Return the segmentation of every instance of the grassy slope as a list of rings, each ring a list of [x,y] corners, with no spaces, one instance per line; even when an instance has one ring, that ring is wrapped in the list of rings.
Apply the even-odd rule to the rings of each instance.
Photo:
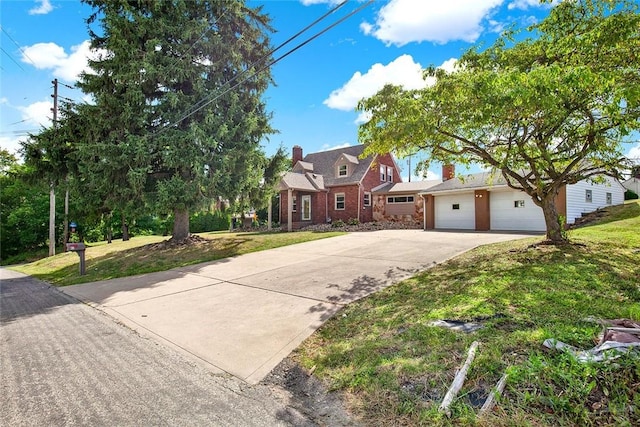
[[[93,244],[86,249],[86,275],[79,277],[78,270],[79,260],[77,254],[69,252],[11,268],[36,277],[58,286],[89,282],[158,271],[220,259],[252,252],[344,234],[340,232],[315,233],[311,232],[281,233],[200,233],[199,236],[208,240],[194,244],[170,248],[159,248],[158,244],[168,238],[155,236],[136,237],[126,242],[114,241],[111,245],[104,242]]]
[[[331,388],[344,391],[355,412],[370,425],[640,425],[640,361],[625,357],[613,364],[579,364],[566,355],[546,350],[540,344],[547,338],[554,338],[584,349],[594,347],[600,327],[582,320],[587,316],[640,319],[640,203],[610,208],[610,216],[597,225],[571,231],[570,238],[576,244],[566,247],[532,246],[536,238],[481,247],[347,307],[304,343],[293,357],[328,382]],[[474,339],[482,343],[450,419],[439,414],[437,409],[458,367],[464,362],[467,350]],[[506,370],[510,375],[504,398],[490,416],[482,420],[475,416],[488,391]],[[428,326],[429,322],[437,319],[484,320],[485,328],[469,334]]]

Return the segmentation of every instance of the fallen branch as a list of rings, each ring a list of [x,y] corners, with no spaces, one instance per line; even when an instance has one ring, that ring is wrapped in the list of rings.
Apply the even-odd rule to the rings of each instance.
[[[462,387],[468,370],[475,356],[476,351],[479,344],[477,341],[474,341],[469,349],[467,358],[464,364],[456,374],[454,379],[443,400],[439,408],[439,412],[445,412],[448,417],[451,413],[449,407]]]
[[[491,411],[495,405],[496,399],[500,397],[505,387],[508,376],[505,372],[501,378],[494,389],[490,393],[485,402],[480,410],[480,417]]]

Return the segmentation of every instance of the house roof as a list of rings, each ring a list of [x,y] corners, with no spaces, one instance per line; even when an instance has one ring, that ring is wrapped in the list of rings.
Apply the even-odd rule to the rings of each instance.
[[[380,193],[384,194],[389,193],[416,193],[423,192],[432,187],[441,183],[441,180],[426,180],[422,181],[405,182],[393,183],[385,183],[371,190],[374,193]]]
[[[358,159],[364,150],[364,145],[356,145],[332,150],[307,154],[302,161],[314,164],[314,168],[313,172],[324,176],[324,184],[327,186],[344,185],[353,184],[361,181],[374,160],[374,156],[370,155],[363,159]],[[336,177],[335,170],[336,163],[343,157],[354,165],[353,171],[348,177]]]
[[[327,187],[341,185],[348,185],[360,182],[367,172],[371,165],[374,159],[373,154],[363,159],[357,158],[364,152],[364,145],[356,145],[332,150],[309,154],[305,156],[303,160],[299,161],[294,165],[293,172],[289,172],[284,175],[280,185],[280,189],[292,188],[292,189],[313,191],[326,190]],[[345,177],[336,177],[336,166],[339,161],[347,161],[353,165],[352,171],[350,175]]]
[[[312,173],[307,173],[287,172],[282,176],[279,187],[279,190],[284,190],[289,188],[297,190],[312,192],[317,192],[325,189],[323,177]]]
[[[313,163],[311,163],[303,161],[298,161],[295,165],[293,169],[294,172],[311,172],[313,171],[314,167]]]
[[[501,174],[489,172],[483,172],[479,173],[471,174],[461,177],[456,177],[445,181],[437,185],[432,186],[422,193],[428,194],[442,192],[457,191],[507,186],[505,179]]]

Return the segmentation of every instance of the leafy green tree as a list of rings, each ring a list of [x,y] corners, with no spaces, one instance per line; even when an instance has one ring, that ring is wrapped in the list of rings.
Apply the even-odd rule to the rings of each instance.
[[[49,203],[48,184],[29,178],[30,172],[26,166],[18,163],[17,158],[6,150],[0,148],[0,186],[1,190],[0,203],[0,259],[5,260],[9,257],[45,246],[48,233]]]
[[[565,242],[555,202],[556,195],[563,186],[606,174],[615,175],[626,166],[620,144],[628,134],[639,127],[640,107],[640,19],[637,3],[628,1],[578,0],[562,2],[553,8],[546,19],[529,28],[530,34],[507,33],[485,50],[473,48],[462,56],[454,73],[429,67],[424,74],[436,82],[422,90],[406,90],[389,85],[372,97],[361,101],[358,108],[371,115],[371,119],[359,129],[360,139],[367,145],[366,153],[394,150],[400,154],[422,149],[430,160],[467,164],[476,163],[492,168],[503,176],[510,187],[526,192],[544,212],[548,240],[557,243]]]
[[[101,188],[120,188],[125,198],[133,201],[141,199],[157,213],[172,211],[174,218],[172,239],[180,241],[189,236],[189,211],[200,208],[217,195],[234,201],[253,184],[257,159],[265,158],[259,144],[264,135],[272,132],[262,95],[271,82],[270,71],[261,67],[270,59],[269,19],[261,10],[248,7],[244,1],[230,0],[205,1],[199,0],[139,1],[85,0],[96,12],[87,19],[89,25],[99,22],[100,30],[90,31],[92,46],[103,54],[89,64],[93,71],[82,76],[79,86],[95,99],[90,115],[93,135],[82,159],[90,158],[93,151],[91,180],[106,179]]]

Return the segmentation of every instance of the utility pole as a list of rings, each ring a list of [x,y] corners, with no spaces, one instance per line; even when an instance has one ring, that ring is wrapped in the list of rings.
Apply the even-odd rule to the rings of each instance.
[[[50,205],[49,228],[49,256],[55,255],[55,191],[53,179],[50,183]],[[53,110],[52,108],[53,116],[53,123],[54,129],[57,125],[58,97],[58,82],[57,78],[52,81],[53,85]]]

